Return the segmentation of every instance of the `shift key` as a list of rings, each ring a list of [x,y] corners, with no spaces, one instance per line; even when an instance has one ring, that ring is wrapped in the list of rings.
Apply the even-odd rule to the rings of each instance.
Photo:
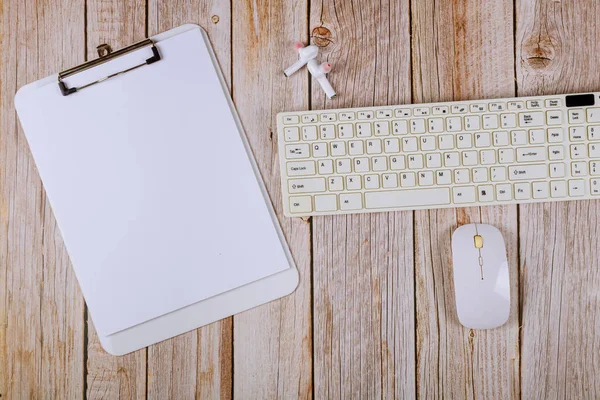
[[[523,180],[542,179],[548,177],[548,168],[546,164],[535,164],[533,165],[526,165],[514,166],[509,168],[509,180]]]
[[[325,178],[307,178],[303,179],[297,179],[289,180],[288,183],[289,188],[288,192],[291,194],[301,193],[324,192],[326,189],[326,182]]]

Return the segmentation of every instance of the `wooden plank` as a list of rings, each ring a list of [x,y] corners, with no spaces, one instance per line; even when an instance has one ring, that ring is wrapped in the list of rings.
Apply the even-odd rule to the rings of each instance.
[[[293,48],[293,42],[307,39],[307,2],[303,0],[292,3],[276,0],[233,1],[233,97],[262,175],[300,273],[300,285],[292,295],[243,313],[234,317],[234,395],[240,398],[310,398],[312,390],[312,341],[310,299],[310,224],[300,219],[286,219],[282,213],[280,175],[277,150],[276,113],[285,110],[304,110],[308,108],[308,89],[306,73],[286,79],[281,70],[297,58]]]
[[[413,222],[412,211],[313,218],[314,277],[315,365],[315,398],[415,398],[415,356]],[[404,0],[392,2],[364,1],[341,2],[313,0],[311,4],[311,33],[318,36],[315,42],[326,46],[321,49],[320,59],[333,63],[334,70],[329,76],[339,96],[331,101],[327,100],[316,82],[312,83],[312,104],[315,109],[398,104],[409,103],[411,99],[410,72],[410,3]]]
[[[417,332],[417,382],[419,395],[423,397],[439,397],[450,395],[466,398],[514,398],[519,396],[518,303],[517,214],[515,206],[454,209],[415,212]],[[468,0],[457,2],[414,1],[412,3],[414,103],[512,96],[514,92],[513,61],[512,5],[505,2]],[[451,235],[456,227],[473,222],[488,223],[500,228],[507,244],[510,268],[512,301],[510,320],[503,327],[486,331],[469,330],[461,326],[457,318],[452,274]]]
[[[148,353],[148,398],[231,398],[233,381],[232,371],[233,319],[229,318],[150,347]],[[231,82],[231,6],[229,2],[219,1],[184,0],[175,2],[167,0],[149,0],[148,5],[148,33],[153,35],[185,23],[197,23],[207,31],[228,84]]]
[[[600,200],[520,206],[520,234],[522,331],[521,335],[523,398],[600,398],[600,359],[597,354],[600,347],[600,299],[598,295],[600,288],[600,233],[598,229],[600,218]],[[597,26],[600,19],[600,5],[595,1],[560,2],[546,1],[531,2],[519,0],[517,4],[517,77],[520,96],[600,90],[600,70],[595,55],[600,49]]]
[[[101,398],[144,398],[146,390],[146,353],[145,349],[120,357],[115,357],[107,353],[102,348],[90,318],[88,324],[87,373],[87,397],[92,399]],[[87,59],[94,59],[98,57],[96,47],[104,43],[109,44],[114,51],[145,38],[146,12],[145,0],[131,0],[124,2],[116,0],[87,0]]]
[[[0,394],[7,398],[36,397],[65,398],[82,398],[83,394],[84,303],[80,293],[63,244],[13,107],[13,97],[19,87],[82,61],[84,57],[84,0],[76,0],[68,4],[63,2],[36,2],[5,1],[3,5],[2,44],[0,142],[0,247],[2,300],[0,328],[0,359],[3,363],[0,381]]]

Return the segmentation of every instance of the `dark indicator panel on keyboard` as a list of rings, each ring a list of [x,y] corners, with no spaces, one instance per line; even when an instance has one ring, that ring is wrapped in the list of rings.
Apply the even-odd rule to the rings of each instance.
[[[566,107],[576,107],[595,106],[595,98],[594,94],[583,94],[579,95],[566,95]]]

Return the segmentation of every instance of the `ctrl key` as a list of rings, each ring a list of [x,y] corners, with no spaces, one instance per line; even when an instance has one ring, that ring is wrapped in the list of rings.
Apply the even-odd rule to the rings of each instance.
[[[312,207],[311,196],[298,196],[289,198],[290,206],[290,212],[294,214],[299,214],[308,213],[312,212]]]

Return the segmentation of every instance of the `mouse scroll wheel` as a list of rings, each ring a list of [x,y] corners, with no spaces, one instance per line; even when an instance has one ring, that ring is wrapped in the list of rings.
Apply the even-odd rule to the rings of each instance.
[[[483,240],[482,236],[478,235],[475,235],[474,238],[474,242],[475,248],[479,249],[483,247]]]

